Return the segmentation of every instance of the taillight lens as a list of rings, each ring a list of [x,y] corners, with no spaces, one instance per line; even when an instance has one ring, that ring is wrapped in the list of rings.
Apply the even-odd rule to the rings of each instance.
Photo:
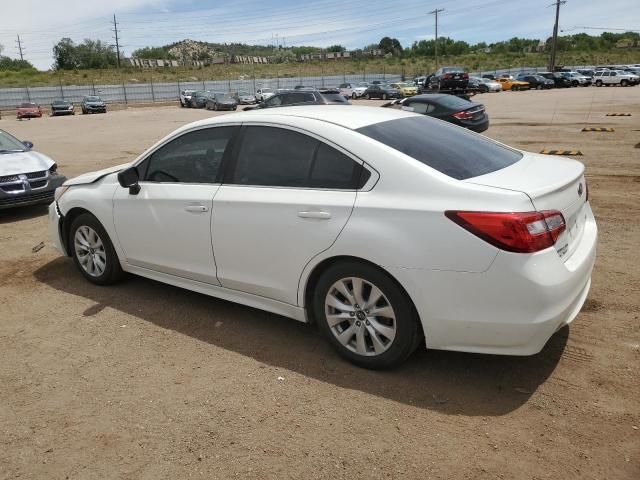
[[[468,79],[469,77],[468,73],[463,73],[462,78],[464,79]]]
[[[469,120],[473,118],[473,114],[467,111],[460,111],[462,112],[457,112],[451,115],[454,117],[461,120]]]
[[[554,210],[549,211],[514,213],[459,211],[446,211],[445,215],[466,230],[502,250],[519,253],[531,253],[543,250],[554,245],[560,235],[566,228],[564,216],[558,211]]]

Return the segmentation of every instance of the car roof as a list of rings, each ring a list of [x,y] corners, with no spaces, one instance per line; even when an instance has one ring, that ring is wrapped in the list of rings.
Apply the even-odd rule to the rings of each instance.
[[[420,115],[400,110],[386,108],[363,106],[328,105],[302,105],[298,106],[259,109],[207,118],[184,126],[183,129],[201,126],[214,125],[221,123],[227,123],[231,120],[239,123],[252,120],[279,120],[285,123],[292,118],[306,118],[334,124],[350,129],[357,129],[370,125],[409,116],[418,116]]]

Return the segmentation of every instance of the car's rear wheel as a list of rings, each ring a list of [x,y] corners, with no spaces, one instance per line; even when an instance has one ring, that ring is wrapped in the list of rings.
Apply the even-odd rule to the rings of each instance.
[[[603,84],[604,83],[600,80],[597,80],[595,83],[595,84],[597,87],[601,87]]]
[[[357,262],[346,262],[330,266],[318,279],[313,296],[313,313],[321,329],[332,345],[342,357],[361,367],[376,369],[389,368],[400,364],[413,352],[422,338],[414,308],[407,295],[388,274],[374,266]]]
[[[382,96],[382,97],[383,100],[387,100],[388,98],[388,96],[385,92]]]
[[[519,86],[517,85],[513,85],[511,89],[513,90],[511,91],[517,91],[519,90]]]
[[[572,80],[572,85],[573,87],[577,87],[579,84],[579,82],[574,80],[573,82]]]
[[[352,92],[351,97],[353,100],[357,99],[357,96],[355,92]]]
[[[70,248],[74,262],[84,277],[91,282],[98,285],[108,285],[116,282],[122,278],[123,272],[114,248],[105,229],[95,217],[87,212],[74,219],[71,225],[69,237]]]
[[[543,88],[541,84],[538,84],[536,87],[537,90],[542,90],[542,88]]]

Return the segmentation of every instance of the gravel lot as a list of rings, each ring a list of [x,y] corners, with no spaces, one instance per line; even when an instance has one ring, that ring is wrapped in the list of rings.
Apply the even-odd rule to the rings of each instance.
[[[46,207],[0,212],[0,477],[37,479],[336,478],[541,479],[545,478],[640,479],[640,261],[640,88],[590,88],[557,91],[506,92],[475,97],[486,105],[493,124],[486,135],[534,152],[544,148],[581,149],[586,166],[591,200],[600,230],[599,255],[588,302],[571,327],[559,331],[538,356],[523,358],[420,351],[395,371],[373,372],[356,368],[339,359],[313,328],[274,315],[135,277],[113,287],[99,288],[84,281],[69,259],[60,258],[50,246],[32,254],[32,247],[47,239]],[[23,121],[2,117],[0,128],[34,142],[37,149],[53,157],[67,177],[131,160],[157,139],[183,124],[217,113],[169,107],[120,109],[104,115],[51,118]],[[614,127],[614,133],[580,133],[582,126]],[[632,117],[605,117],[606,112],[632,112]]]

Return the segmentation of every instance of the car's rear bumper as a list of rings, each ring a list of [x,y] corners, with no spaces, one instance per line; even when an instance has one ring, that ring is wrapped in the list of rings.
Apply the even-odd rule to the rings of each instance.
[[[487,271],[478,273],[400,269],[391,271],[405,287],[412,298],[420,316],[428,348],[495,354],[531,355],[540,351],[554,332],[573,321],[583,305],[590,287],[592,271],[596,257],[597,227],[589,206],[584,232],[579,245],[569,259],[561,259],[553,247],[534,254],[519,254],[500,251]]]

